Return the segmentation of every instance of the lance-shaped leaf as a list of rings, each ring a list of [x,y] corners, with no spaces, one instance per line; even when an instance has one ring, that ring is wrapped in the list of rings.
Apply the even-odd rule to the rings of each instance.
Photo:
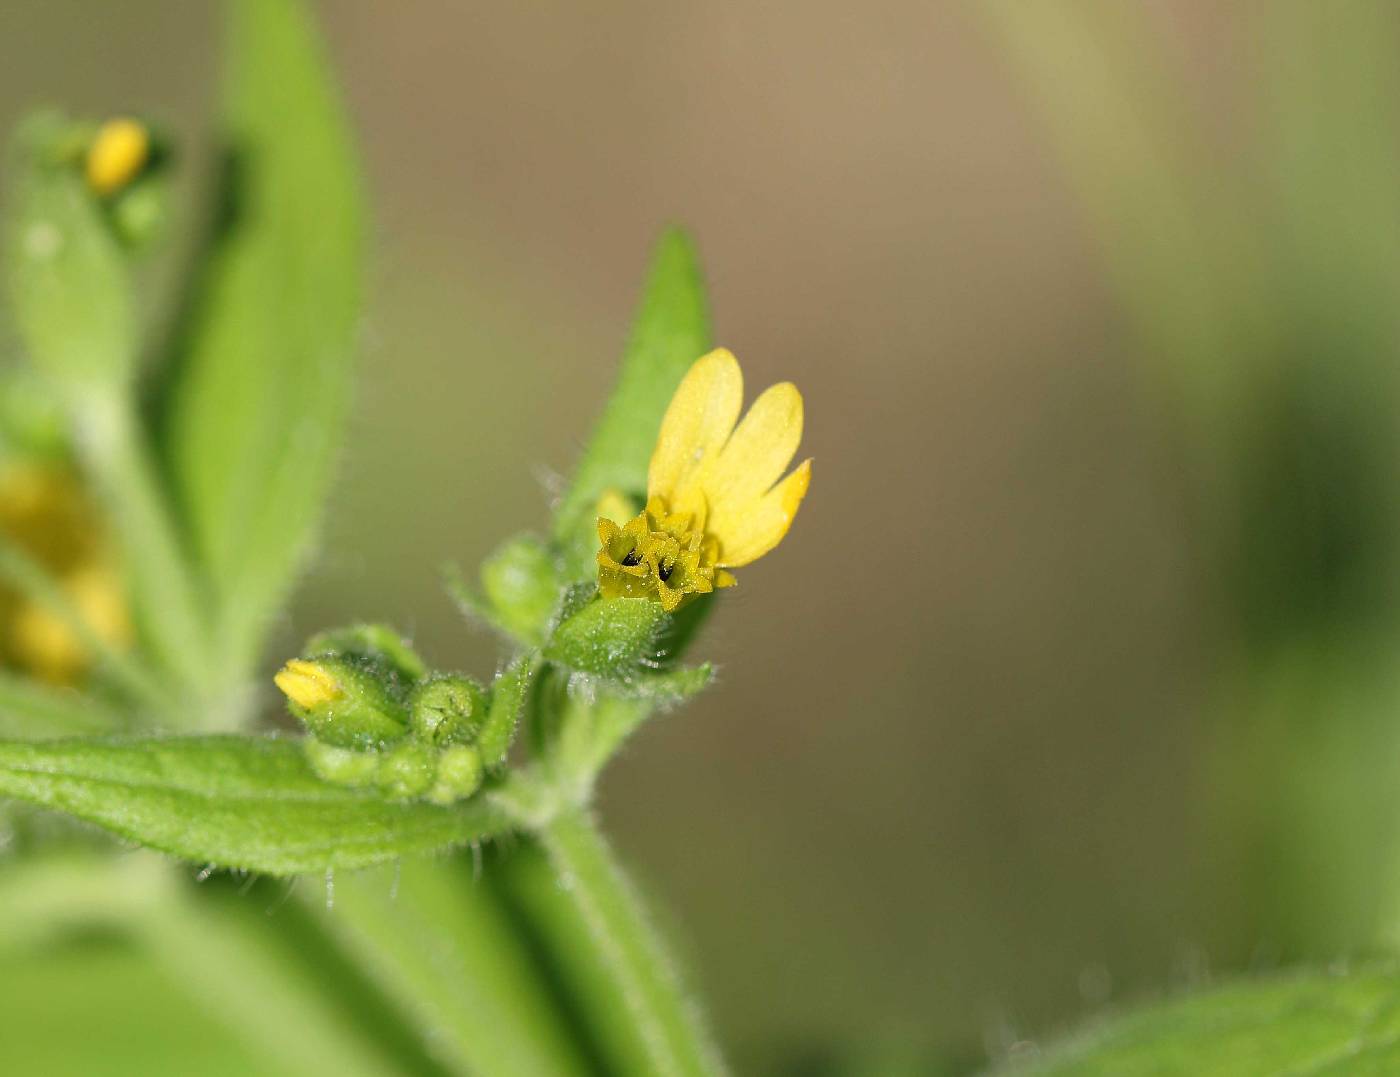
[[[167,452],[200,557],[217,592],[222,649],[236,675],[252,660],[266,616],[278,606],[308,546],[328,489],[348,407],[361,289],[362,210],[359,172],[341,108],[314,27],[296,0],[235,0],[225,105],[230,154],[222,224],[182,325],[165,426]]]
[[[1105,1021],[1064,1044],[1012,1062],[996,1072],[1023,1077],[1090,1077],[1133,1074],[1190,1074],[1194,1077],[1231,1077],[1238,1074],[1376,1074],[1400,1072],[1400,975],[1392,965],[1380,965],[1343,974],[1316,972],[1240,982]]]
[[[481,797],[447,807],[385,799],[373,792],[325,783],[310,770],[296,739],[232,737],[81,739],[29,743],[0,741],[0,794],[71,814],[140,844],[196,862],[282,875],[364,866],[408,853],[440,850],[487,838],[508,828],[508,821]]]
[[[6,275],[14,317],[31,360],[42,373],[71,397],[100,394],[124,383],[130,374],[137,344],[127,268],[115,236],[104,220],[99,206],[85,186],[80,169],[59,152],[64,142],[73,141],[72,126],[60,116],[44,113],[31,119],[19,132],[11,156],[14,179],[6,220]]]
[[[655,254],[641,307],[636,319],[616,385],[555,516],[554,535],[564,552],[570,576],[579,580],[595,574],[593,556],[597,549],[594,510],[600,495],[609,488],[636,495],[645,492],[648,465],[665,410],[686,371],[710,346],[709,318],[700,266],[690,239],[677,228],[664,233]]]

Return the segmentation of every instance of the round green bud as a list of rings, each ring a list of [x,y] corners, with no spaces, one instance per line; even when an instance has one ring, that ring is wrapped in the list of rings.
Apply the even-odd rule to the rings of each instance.
[[[436,746],[465,743],[475,738],[486,718],[486,696],[482,687],[466,676],[452,674],[435,676],[418,684],[409,699],[410,727],[413,736],[426,743]]]
[[[316,774],[324,780],[335,784],[354,787],[373,785],[381,758],[375,752],[364,752],[323,743],[312,736],[303,741],[303,748],[309,763]]]
[[[278,687],[287,697],[290,711],[303,722],[317,739],[331,745],[348,748],[376,748],[401,738],[406,734],[408,714],[390,674],[377,665],[334,655],[325,655],[310,659],[293,659],[273,678]]]
[[[439,754],[436,780],[427,795],[428,800],[440,805],[448,805],[471,796],[481,787],[484,771],[481,755],[475,747],[468,745],[456,745],[445,749]]]
[[[484,562],[481,569],[482,587],[500,624],[522,639],[539,642],[558,601],[561,583],[554,556],[540,539],[530,534],[507,539]]]
[[[165,224],[168,208],[168,193],[165,179],[159,176],[145,176],[117,195],[109,208],[110,221],[120,241],[129,249],[140,250],[147,247],[158,238]]]
[[[427,665],[401,635],[391,627],[381,624],[357,624],[318,633],[309,639],[303,653],[311,655],[332,654],[381,664],[409,685],[427,675]]]
[[[385,794],[393,798],[410,799],[418,797],[427,792],[434,782],[436,767],[436,761],[433,751],[425,745],[411,739],[380,755],[374,782]]]

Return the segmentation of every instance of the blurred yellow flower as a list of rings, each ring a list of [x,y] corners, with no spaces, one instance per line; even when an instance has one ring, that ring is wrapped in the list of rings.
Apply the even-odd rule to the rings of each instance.
[[[654,594],[670,612],[694,595],[733,585],[737,581],[726,569],[749,564],[774,548],[784,538],[809,487],[811,468],[810,458],[782,478],[797,451],[803,426],[803,401],[795,385],[784,381],[763,391],[740,422],[743,388],[741,368],[731,352],[719,348],[698,360],[683,379],[665,414],[649,468],[647,508],[623,528],[608,518],[599,519],[599,587],[604,596]]]
[[[134,120],[123,118],[109,120],[100,126],[88,150],[85,163],[86,180],[91,190],[102,197],[112,195],[128,185],[143,169],[150,157],[151,141],[147,127]]]
[[[15,464],[0,472],[0,534],[51,574],[78,614],[98,637],[119,647],[130,646],[132,633],[125,593],[99,514],[76,477],[64,469],[52,465]],[[13,589],[0,587],[0,656],[7,663],[53,683],[72,683],[80,679],[93,658],[65,620]]]

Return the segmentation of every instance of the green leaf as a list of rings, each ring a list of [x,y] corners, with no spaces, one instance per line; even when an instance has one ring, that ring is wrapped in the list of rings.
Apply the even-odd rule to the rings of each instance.
[[[330,1072],[369,1076],[400,1070],[375,1036],[377,1030],[362,1014],[348,1013],[340,1005],[345,976],[328,985],[323,970],[314,964],[315,946],[304,929],[292,939],[288,915],[269,916],[269,896],[238,893],[231,882],[221,879],[195,889],[187,873],[147,853],[72,851],[13,860],[0,875],[0,920],[7,925],[0,952],[8,980],[16,962],[31,950],[49,951],[95,931],[141,943],[144,963],[173,977],[183,999],[202,1002],[205,1013],[248,1046],[262,1049],[261,1063],[242,1072]],[[112,1072],[111,1064],[101,1052],[79,1072]],[[205,1072],[195,1048],[175,1072]],[[69,990],[60,990],[51,995],[66,1000],[54,1015],[68,1014]]]
[[[493,684],[487,719],[477,741],[483,764],[489,770],[494,770],[505,762],[524,710],[532,679],[539,665],[537,655],[525,655],[517,658],[499,674]]]
[[[15,317],[31,361],[71,398],[95,395],[128,381],[136,351],[136,336],[126,263],[116,239],[105,221],[95,198],[87,190],[72,145],[75,130],[63,118],[47,113],[36,117],[19,130],[11,160],[15,182],[5,239],[8,286]]]
[[[564,551],[570,579],[590,578],[594,573],[593,555],[597,548],[594,508],[601,494],[610,487],[632,495],[645,492],[648,465],[666,407],[687,370],[710,346],[710,325],[701,272],[693,244],[683,231],[672,229],[663,234],[655,253],[640,311],[637,316],[616,385],[575,472],[574,478],[555,515],[554,537]]]
[[[233,5],[231,59],[225,100],[230,148],[228,211],[184,325],[185,356],[176,368],[166,421],[166,448],[198,552],[215,589],[222,653],[238,676],[255,657],[264,620],[277,608],[305,554],[326,498],[349,404],[361,286],[362,211],[360,175],[346,124],[315,30],[301,5],[293,0],[238,0]]]
[[[51,687],[12,673],[0,672],[0,738],[19,739],[35,739],[107,732],[120,728],[125,720],[105,704],[71,689]]]
[[[1132,1077],[1136,1075],[1210,1077],[1298,1074],[1378,1074],[1400,1072],[1400,970],[1388,964],[1343,975],[1309,972],[1265,980],[1244,981],[1106,1021],[1037,1057],[1028,1056],[1006,1064],[1004,1074]]]
[[[544,650],[545,657],[571,669],[622,681],[630,681],[644,671],[646,662],[655,660],[657,653],[657,640],[668,619],[659,602],[644,598],[615,598],[592,600],[557,626]]]
[[[115,738],[36,742],[0,742],[0,794],[74,815],[138,843],[195,862],[282,875],[364,866],[407,853],[440,850],[490,837],[508,828],[506,820],[481,797],[448,807],[386,800],[373,792],[325,783],[309,769],[298,740],[226,736],[191,738]]]
[[[242,1077],[253,1072],[278,1077],[296,1072],[269,1061],[214,1019],[178,984],[136,947],[107,940],[88,941],[6,958],[0,985],[0,1011],[4,1016],[4,1035],[0,1037],[0,1072],[58,1077],[84,1077],[93,1073],[179,1077],[197,1073],[204,1077]]]

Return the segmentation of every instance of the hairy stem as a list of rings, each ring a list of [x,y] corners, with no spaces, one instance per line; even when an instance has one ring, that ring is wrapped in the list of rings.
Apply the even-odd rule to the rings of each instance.
[[[586,808],[567,808],[540,826],[535,835],[545,850],[556,875],[558,890],[583,926],[582,941],[593,950],[597,965],[604,969],[629,1018],[639,1053],[648,1060],[648,1072],[664,1077],[711,1075],[725,1073],[723,1062],[698,1013],[681,984],[679,973],[631,880],[626,875]]]

